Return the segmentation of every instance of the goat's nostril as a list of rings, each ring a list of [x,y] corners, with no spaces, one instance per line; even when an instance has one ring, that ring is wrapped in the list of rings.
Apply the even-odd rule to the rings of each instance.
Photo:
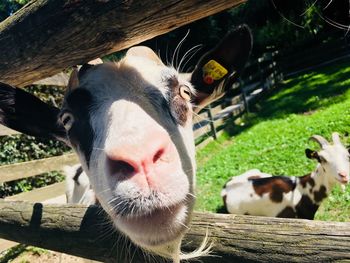
[[[162,157],[164,153],[164,149],[160,149],[160,151],[159,149],[153,157],[153,163],[155,163]]]
[[[344,172],[342,172],[338,173],[339,176],[343,178],[346,178],[347,176],[348,175]]]
[[[115,175],[130,176],[136,173],[136,170],[134,166],[133,166],[129,163],[125,161],[117,160],[113,160],[109,159],[108,161],[110,172],[111,175]]]

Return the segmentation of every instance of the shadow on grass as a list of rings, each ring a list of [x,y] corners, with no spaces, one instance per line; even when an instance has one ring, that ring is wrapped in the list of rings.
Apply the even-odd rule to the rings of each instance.
[[[332,104],[341,102],[347,99],[344,94],[349,88],[350,82],[349,78],[350,70],[350,62],[346,62],[336,65],[331,65],[290,79],[279,85],[279,87],[269,93],[264,95],[256,104],[251,106],[251,113],[245,114],[242,118],[241,125],[237,125],[230,121],[226,126],[225,131],[231,136],[236,135],[256,124],[261,121],[269,119],[284,118],[290,114],[303,114],[308,115],[312,114],[320,108],[329,106]]]

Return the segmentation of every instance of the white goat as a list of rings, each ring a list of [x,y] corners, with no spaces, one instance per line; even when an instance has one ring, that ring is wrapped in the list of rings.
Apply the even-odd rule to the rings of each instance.
[[[243,214],[261,216],[297,218],[313,219],[316,212],[322,201],[328,196],[332,189],[337,183],[343,186],[349,182],[349,172],[350,168],[349,157],[349,153],[340,141],[338,133],[332,133],[333,144],[329,144],[326,139],[318,135],[310,137],[321,145],[321,149],[319,152],[306,149],[306,157],[317,160],[318,164],[315,170],[310,174],[300,177],[274,176],[262,173],[258,169],[251,170],[239,176],[233,177],[224,187],[221,193],[225,206],[228,212],[234,214]]]
[[[201,58],[192,74],[180,74],[173,68],[165,66],[153,51],[145,47],[135,47],[130,49],[122,60],[116,63],[105,63],[98,65],[85,65],[78,71],[72,73],[67,93],[61,109],[50,106],[20,89],[4,84],[0,84],[0,122],[9,127],[30,135],[58,139],[65,142],[73,148],[79,156],[84,171],[89,179],[91,187],[84,183],[82,189],[89,192],[82,199],[69,190],[67,195],[72,200],[82,202],[93,202],[93,193],[102,207],[109,215],[115,226],[140,247],[162,256],[170,258],[177,262],[182,258],[197,257],[201,252],[188,255],[181,254],[180,249],[181,241],[188,227],[194,204],[195,172],[195,151],[192,127],[193,106],[197,111],[207,103],[222,96],[242,70],[251,50],[251,35],[247,26],[240,26],[229,34],[214,48]]]

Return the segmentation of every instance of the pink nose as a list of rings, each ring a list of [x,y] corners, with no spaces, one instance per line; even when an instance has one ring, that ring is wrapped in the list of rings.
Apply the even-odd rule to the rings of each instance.
[[[339,172],[338,175],[343,178],[346,178],[347,177],[347,173],[345,172]]]
[[[341,181],[348,182],[349,181],[349,177],[347,173],[345,172],[340,172],[338,173],[339,177],[343,180]]]
[[[111,149],[106,150],[107,164],[111,176],[115,176],[120,180],[125,180],[127,179],[135,182],[140,188],[154,186],[158,180],[158,177],[163,177],[173,169],[172,159],[176,156],[173,144],[168,134],[162,131],[160,132],[146,132],[143,136],[135,136],[136,139],[126,140]]]

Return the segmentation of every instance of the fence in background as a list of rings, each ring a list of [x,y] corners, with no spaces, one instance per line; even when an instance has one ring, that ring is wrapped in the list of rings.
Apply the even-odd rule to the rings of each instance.
[[[224,129],[226,119],[233,121],[241,116],[245,112],[249,112],[250,106],[256,102],[261,96],[275,87],[284,78],[277,66],[276,58],[278,51],[265,53],[264,55],[254,61],[252,61],[248,64],[240,81],[234,84],[232,88],[224,98],[210,105],[199,113],[199,115],[194,118],[194,124],[193,129],[197,148],[203,147],[220,135]]]
[[[277,56],[279,67],[284,76],[289,77],[299,74],[303,72],[308,71],[333,62],[350,58],[350,44],[346,38],[335,39],[337,40],[327,41],[322,41],[319,45],[289,54],[287,53],[281,53]]]

